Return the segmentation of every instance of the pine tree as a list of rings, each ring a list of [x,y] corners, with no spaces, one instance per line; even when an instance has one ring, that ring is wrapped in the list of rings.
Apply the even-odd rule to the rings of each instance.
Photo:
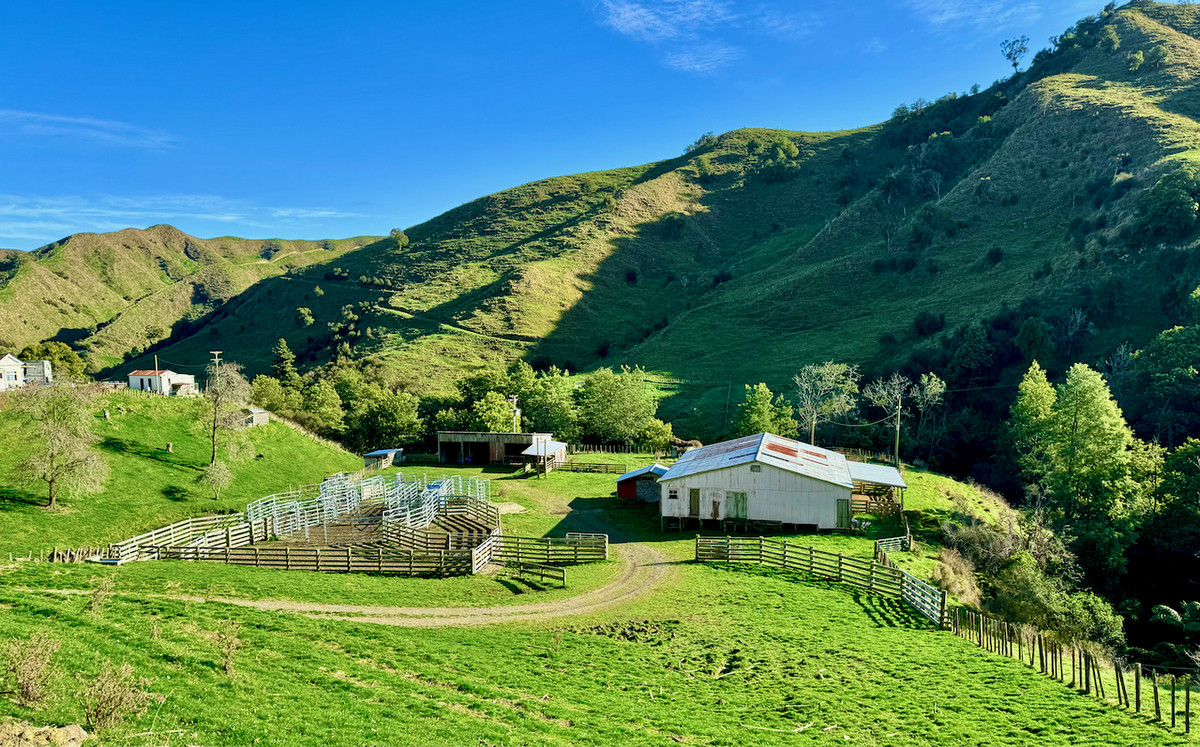
[[[295,366],[296,358],[284,338],[280,338],[274,349],[275,360],[272,369],[274,375],[285,389],[296,391],[302,388],[302,382]]]

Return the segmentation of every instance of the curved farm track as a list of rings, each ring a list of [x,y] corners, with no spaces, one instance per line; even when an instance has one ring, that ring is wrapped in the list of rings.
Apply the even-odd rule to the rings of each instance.
[[[667,582],[676,573],[670,561],[648,544],[634,542],[619,545],[622,570],[619,576],[604,586],[575,597],[549,602],[476,608],[368,606],[312,603],[281,600],[249,600],[219,597],[178,596],[173,598],[194,602],[212,602],[248,607],[260,610],[293,613],[318,618],[409,627],[463,627],[523,622],[533,622],[592,613],[623,604],[642,596]]]

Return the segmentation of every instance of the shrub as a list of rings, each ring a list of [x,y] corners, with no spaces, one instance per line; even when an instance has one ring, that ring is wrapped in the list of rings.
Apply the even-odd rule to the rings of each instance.
[[[626,282],[631,285],[636,285],[638,280],[638,274],[636,269],[632,268],[628,268],[625,270],[624,277]]]
[[[713,285],[715,287],[732,279],[732,274],[726,270],[721,270],[714,276]]]
[[[53,673],[50,662],[61,646],[61,642],[43,631],[33,632],[28,640],[12,639],[0,651],[4,673],[12,680],[18,703],[24,706],[29,706],[44,700],[48,694],[47,685]]]
[[[915,334],[920,337],[925,337],[933,334],[944,328],[945,324],[945,316],[942,314],[933,314],[932,312],[922,311],[915,317],[913,325]]]
[[[220,652],[223,658],[223,669],[228,676],[234,676],[234,663],[233,656],[243,643],[239,637],[241,623],[228,621],[217,634],[216,641]]]
[[[974,575],[974,566],[967,558],[953,549],[944,548],[939,551],[938,564],[933,571],[933,578],[940,588],[955,596],[961,603],[978,608],[982,600],[982,596]]]
[[[993,266],[998,264],[1003,258],[1003,251],[998,247],[991,247],[986,254],[986,260],[989,265]]]
[[[88,603],[87,608],[88,613],[94,616],[99,616],[102,612],[104,606],[111,595],[115,586],[115,579],[112,575],[98,579],[98,584],[94,589]]]
[[[135,678],[132,666],[127,663],[115,668],[111,661],[105,660],[101,670],[80,694],[80,699],[88,724],[95,729],[108,728],[126,719],[144,714],[151,702],[164,702],[165,696],[147,692],[144,688],[151,682],[143,678]]]

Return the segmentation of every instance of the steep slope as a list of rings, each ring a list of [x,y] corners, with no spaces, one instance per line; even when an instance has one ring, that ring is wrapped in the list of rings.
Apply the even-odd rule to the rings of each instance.
[[[225,237],[202,241],[163,224],[144,230],[131,229],[109,234],[76,234],[25,256],[14,253],[0,255],[0,318],[7,320],[0,332],[0,349],[16,348],[48,338],[80,343],[95,370],[103,369],[169,336],[173,329],[198,319],[259,280],[314,263],[327,261],[373,240],[364,237],[335,241],[258,241]]]
[[[1051,323],[1064,359],[1098,360],[1126,340],[1137,345],[1177,317],[1183,295],[1200,280],[1192,230],[1174,236],[1155,224],[1154,188],[1161,177],[1199,159],[1200,12],[1194,7],[1141,3],[1085,20],[1061,36],[1056,51],[1040,53],[1029,71],[978,93],[915,103],[882,125],[838,134],[745,129],[700,142],[683,157],[632,168],[548,179],[476,200],[409,230],[407,240],[383,239],[323,266],[258,283],[195,327],[179,328],[161,352],[165,359],[198,367],[215,345],[256,372],[269,366],[272,339],[283,335],[307,364],[347,355],[365,357],[420,394],[448,394],[455,379],[479,367],[497,367],[516,359],[582,371],[599,365],[642,364],[658,374],[669,397],[663,411],[682,431],[708,438],[723,431],[743,384],[763,380],[781,390],[804,363],[834,358],[875,369],[939,370],[957,388],[992,384],[955,355],[967,326],[984,327],[1000,372],[1024,363],[1014,340],[1022,318],[1038,314]],[[1093,334],[1071,334],[1065,321],[1071,313]]]

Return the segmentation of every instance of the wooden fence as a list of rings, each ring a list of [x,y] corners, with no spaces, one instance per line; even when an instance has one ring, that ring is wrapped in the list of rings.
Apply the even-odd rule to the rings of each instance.
[[[608,559],[608,537],[605,533],[561,538],[529,538],[501,535],[496,538],[493,551],[493,559],[497,561],[530,562],[554,565],[593,562]]]
[[[567,461],[557,465],[556,469],[561,471],[581,473],[599,473],[622,474],[629,471],[627,464],[619,463],[600,463],[578,462]]]
[[[550,580],[559,582],[562,587],[566,587],[566,572],[564,567],[523,561],[508,563],[505,567],[506,572],[516,575],[527,577],[536,577],[542,581]]]
[[[782,567],[836,580],[846,584],[901,600],[939,627],[947,626],[946,593],[900,569],[872,561],[859,559],[778,540],[771,540],[761,537],[707,537],[696,535],[695,558],[700,561],[754,562]]]
[[[427,552],[409,552],[379,548],[354,548],[336,549],[306,548],[259,548],[253,547],[231,548],[148,546],[139,549],[151,558],[217,562],[226,564],[288,570],[303,570],[333,573],[359,573],[407,576],[432,575],[438,576],[467,575],[471,573],[472,551],[466,550]]]

